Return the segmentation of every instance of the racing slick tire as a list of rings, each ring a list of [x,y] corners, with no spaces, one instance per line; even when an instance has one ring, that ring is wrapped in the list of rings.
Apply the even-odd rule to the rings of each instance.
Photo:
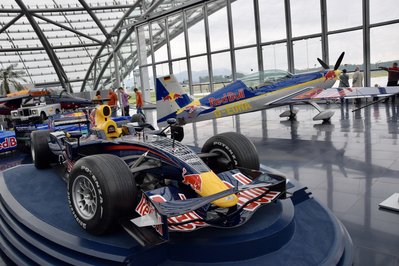
[[[121,218],[129,218],[133,215],[137,200],[137,189],[135,181],[129,168],[123,160],[115,155],[107,154],[100,154],[84,157],[77,161],[70,173],[68,183],[68,200],[70,208],[75,219],[80,226],[91,234],[100,235],[105,233],[110,230],[115,223]]]
[[[57,162],[56,161],[56,157],[51,151],[48,144],[47,140],[50,134],[50,130],[36,130],[38,131],[33,131],[30,136],[31,136],[31,142],[30,147],[32,159],[35,166],[39,169],[44,169],[49,167],[51,163]]]
[[[206,159],[207,165],[216,173],[234,169],[238,167],[241,167],[240,171],[251,177],[251,170],[259,170],[260,165],[258,154],[254,145],[250,140],[241,134],[233,132],[226,132],[214,136],[207,140],[202,149],[202,153],[215,153],[221,155],[219,158],[211,157]]]

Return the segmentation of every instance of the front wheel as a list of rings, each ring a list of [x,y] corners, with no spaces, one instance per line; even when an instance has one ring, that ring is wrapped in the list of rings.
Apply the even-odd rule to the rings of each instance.
[[[33,131],[30,136],[31,138],[31,145],[30,143],[31,150],[31,154],[33,162],[36,167],[36,168],[41,169],[47,168],[51,165],[49,164],[56,162],[56,157],[52,152],[49,147],[48,142],[48,138],[50,134],[50,130],[36,130],[38,131]]]
[[[80,226],[92,234],[99,235],[108,231],[117,220],[122,217],[132,217],[137,199],[137,189],[134,178],[125,162],[120,158],[116,156],[108,154],[100,154],[85,157],[77,161],[72,170],[68,182],[68,199],[70,208],[74,217]]]
[[[260,165],[258,154],[254,145],[249,139],[239,133],[231,132],[226,132],[214,136],[207,140],[202,149],[202,152],[207,153],[214,153],[220,155],[217,157],[211,157],[206,160],[207,165],[215,172],[217,173],[238,168],[245,174],[251,176],[251,170],[259,170]]]

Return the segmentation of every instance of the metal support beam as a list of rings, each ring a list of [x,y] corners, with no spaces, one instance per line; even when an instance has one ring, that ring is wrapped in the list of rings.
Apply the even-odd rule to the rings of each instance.
[[[117,31],[122,24],[125,19],[141,4],[141,0],[137,0],[133,5],[130,5],[128,11],[126,11],[111,31],[111,32],[107,37],[106,35],[106,39],[103,43],[103,44],[97,52],[88,69],[81,87],[80,91],[84,91],[84,90],[86,83],[85,79],[86,80],[88,79],[93,68],[96,63],[97,59],[101,56],[102,52],[104,49],[109,43],[112,37],[113,33]],[[95,85],[93,89],[96,89]]]
[[[233,80],[236,80],[236,66],[235,53],[234,46],[235,48],[234,41],[234,35],[233,28],[232,15],[231,4],[231,0],[227,0],[227,8],[228,28],[229,38],[230,50],[231,64]]]
[[[172,59],[171,52],[170,42],[169,35],[169,31],[168,20],[165,18],[163,21],[165,26],[164,27],[165,36],[166,40],[167,56],[169,62],[168,63],[169,73],[173,73],[173,68],[171,60]]]
[[[263,62],[263,54],[261,44],[261,28],[260,23],[259,4],[259,0],[253,0],[254,4],[254,10],[255,26],[257,49],[258,65],[258,69],[262,76],[260,78],[264,79],[263,78],[263,73],[264,69]]]
[[[16,52],[33,51],[37,51],[46,50],[47,53],[47,48],[45,47],[18,47],[16,48],[4,48],[0,49],[0,53],[3,52],[3,53],[8,52]],[[99,46],[99,44],[81,44],[67,45],[55,46],[51,47],[50,44],[48,44],[52,50],[63,49],[70,49],[86,47]],[[46,39],[47,43],[49,42]]]
[[[370,73],[371,68],[370,57],[370,1],[368,0],[363,0],[363,6],[362,10],[363,16],[363,50],[364,72],[364,85],[366,86],[370,86],[370,80],[371,82]]]
[[[153,44],[154,40],[153,41],[152,28],[152,24],[150,23],[148,23],[149,35],[150,47],[151,53],[151,57],[153,73],[153,84],[156,84],[156,80],[157,74],[155,62],[155,52]]]
[[[288,71],[292,73],[294,73],[294,54],[293,49],[292,32],[291,17],[290,0],[284,0],[285,4],[285,18],[286,24],[287,44],[287,53],[288,67]]]
[[[210,92],[213,92],[214,91],[213,69],[211,51],[210,37],[209,30],[208,10],[208,6],[206,5],[204,5],[204,16],[205,30],[206,44],[207,54],[208,68],[209,86]]]
[[[51,46],[46,37],[41,30],[39,26],[25,5],[22,0],[15,0],[15,1],[19,6],[21,8],[22,12],[26,17],[30,23],[35,32],[46,51],[57,75],[60,81],[63,88],[68,90],[71,91],[71,87],[69,83],[68,78],[59,60]]]
[[[321,37],[322,53],[322,57],[324,62],[328,65],[329,65],[329,57],[328,38],[328,34],[327,36],[328,30],[327,11],[327,1],[325,0],[320,0],[321,16],[321,21],[322,33]]]
[[[100,44],[102,44],[103,43],[99,40],[88,35],[78,31],[72,28],[66,26],[57,22],[42,16],[38,14],[31,14],[34,16],[40,19],[52,24],[69,31],[86,38],[91,40]]]
[[[182,12],[183,20],[183,29],[185,44],[186,48],[187,68],[188,72],[189,88],[189,92],[192,96],[194,93],[192,76],[192,71],[190,53],[189,38],[188,34],[187,17],[187,11],[183,11],[185,12]]]
[[[19,14],[6,24],[0,29],[0,34],[7,30],[10,26],[14,25],[14,23],[20,19],[23,15],[21,12],[20,14]]]
[[[88,10],[83,7],[75,6],[77,7],[56,8],[50,8],[52,7],[47,8],[43,8],[29,9],[30,14],[31,13],[48,13],[69,12],[73,12],[86,11]],[[89,7],[90,10],[95,11],[107,10],[124,9],[130,8],[137,3],[133,4],[125,5],[111,5],[105,6],[107,5],[101,6],[95,6]],[[1,13],[19,13],[23,12],[22,10],[10,8],[6,8],[1,10]]]
[[[98,27],[102,32],[104,35],[104,36],[108,37],[108,33],[100,21],[94,13],[90,6],[83,0],[78,0],[79,2],[85,9],[91,17]]]

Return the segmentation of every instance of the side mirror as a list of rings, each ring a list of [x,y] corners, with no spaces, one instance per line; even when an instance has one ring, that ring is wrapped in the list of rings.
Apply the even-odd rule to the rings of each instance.
[[[176,124],[176,119],[174,118],[171,118],[167,119],[167,121],[168,125],[172,125]]]
[[[171,138],[177,141],[181,142],[183,140],[184,136],[184,132],[183,127],[179,126],[171,126]]]

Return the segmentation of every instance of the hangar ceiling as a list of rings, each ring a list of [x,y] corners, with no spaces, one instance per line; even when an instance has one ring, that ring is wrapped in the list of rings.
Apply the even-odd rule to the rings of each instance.
[[[137,47],[135,41],[135,25],[144,21],[165,15],[176,10],[205,1],[165,0],[109,1],[104,2],[89,0],[42,0],[39,5],[36,0],[6,0],[1,3],[0,16],[0,68],[5,68],[12,64],[16,65],[15,69],[24,71],[26,81],[40,87],[49,86],[61,86],[69,90],[93,90],[95,84],[100,87],[114,84],[128,75],[137,65]],[[165,40],[161,38],[154,38],[154,47],[161,46]],[[193,22],[197,19],[194,15]]]

